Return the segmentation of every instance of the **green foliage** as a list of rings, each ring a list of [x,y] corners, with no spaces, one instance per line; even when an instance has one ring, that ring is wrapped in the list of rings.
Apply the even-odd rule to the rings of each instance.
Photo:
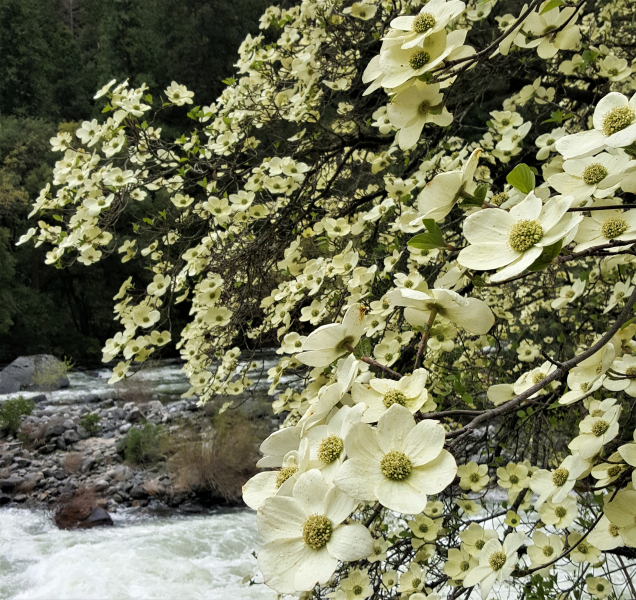
[[[408,245],[417,249],[428,250],[438,248],[446,248],[447,244],[445,241],[441,230],[437,224],[433,219],[423,219],[423,224],[429,232],[414,236],[408,243]]]
[[[94,436],[98,433],[100,428],[99,425],[101,418],[98,414],[94,413],[88,413],[82,417],[80,421],[80,425],[90,434],[88,435]]]
[[[522,163],[518,165],[508,174],[507,179],[508,183],[526,195],[535,189],[535,175],[527,165]]]
[[[13,435],[17,434],[20,428],[22,417],[30,415],[34,407],[34,402],[21,396],[5,401],[0,408],[0,428],[4,429]]]
[[[124,454],[126,460],[132,464],[141,465],[153,464],[162,458],[166,434],[163,427],[155,425],[151,423],[146,423],[141,429],[137,428],[131,429],[126,437],[120,443],[120,449]]]

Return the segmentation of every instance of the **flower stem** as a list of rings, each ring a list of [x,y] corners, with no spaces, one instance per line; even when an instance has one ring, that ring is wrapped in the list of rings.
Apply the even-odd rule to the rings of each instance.
[[[436,317],[438,313],[438,308],[434,307],[431,311],[428,322],[426,328],[422,334],[422,337],[418,347],[414,369],[417,369],[421,366],[424,356],[430,330],[432,327]]]

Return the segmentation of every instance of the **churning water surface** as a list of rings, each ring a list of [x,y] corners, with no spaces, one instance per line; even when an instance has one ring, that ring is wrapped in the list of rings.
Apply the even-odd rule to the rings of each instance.
[[[256,528],[255,513],[245,510],[225,511],[203,516],[148,518],[131,518],[113,514],[116,526],[89,530],[60,531],[54,527],[44,512],[19,509],[2,509],[0,513],[0,600],[122,600],[126,599],[197,600],[255,600],[275,598],[275,594],[263,585],[246,586],[241,583],[244,577],[253,574],[256,562],[251,553],[261,544]]]

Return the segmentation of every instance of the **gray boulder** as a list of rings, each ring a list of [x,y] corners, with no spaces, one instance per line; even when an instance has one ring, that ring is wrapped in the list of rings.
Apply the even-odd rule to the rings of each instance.
[[[79,523],[79,526],[85,528],[90,528],[98,526],[113,526],[113,521],[108,512],[101,508],[95,508],[88,517]]]
[[[66,387],[70,384],[65,372],[65,367],[63,363],[51,355],[42,354],[17,358],[0,372],[0,393],[16,393],[23,389],[47,391]]]

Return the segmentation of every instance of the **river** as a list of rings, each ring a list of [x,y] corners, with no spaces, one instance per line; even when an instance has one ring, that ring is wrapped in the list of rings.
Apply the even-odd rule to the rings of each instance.
[[[241,581],[255,572],[256,561],[252,554],[261,544],[256,526],[255,512],[248,510],[224,510],[205,515],[156,517],[134,510],[112,513],[115,527],[65,531],[57,530],[45,512],[18,508],[1,508],[0,513],[0,600],[96,600],[125,599],[244,600],[273,599],[277,596],[262,584],[247,586]],[[106,396],[115,392],[107,382],[112,372],[107,368],[95,371],[77,370],[69,374],[70,387],[48,393],[46,404],[55,407],[84,402],[87,394]],[[156,361],[135,376],[165,403],[175,401],[190,387],[178,363],[171,361]],[[261,354],[264,372],[276,363],[278,357],[271,351]],[[266,376],[256,386],[256,395],[268,400]],[[36,394],[26,392],[21,394],[27,398]],[[14,395],[0,396],[0,401]]]
[[[0,510],[0,600],[108,600],[112,599],[213,600],[243,600],[272,599],[276,596],[263,585],[247,586],[241,583],[244,577],[253,573],[256,562],[251,553],[260,545],[254,513],[247,510],[224,511],[205,516],[173,517],[139,517],[114,513],[115,527],[84,530],[60,531],[54,527],[44,512],[10,508]]]

